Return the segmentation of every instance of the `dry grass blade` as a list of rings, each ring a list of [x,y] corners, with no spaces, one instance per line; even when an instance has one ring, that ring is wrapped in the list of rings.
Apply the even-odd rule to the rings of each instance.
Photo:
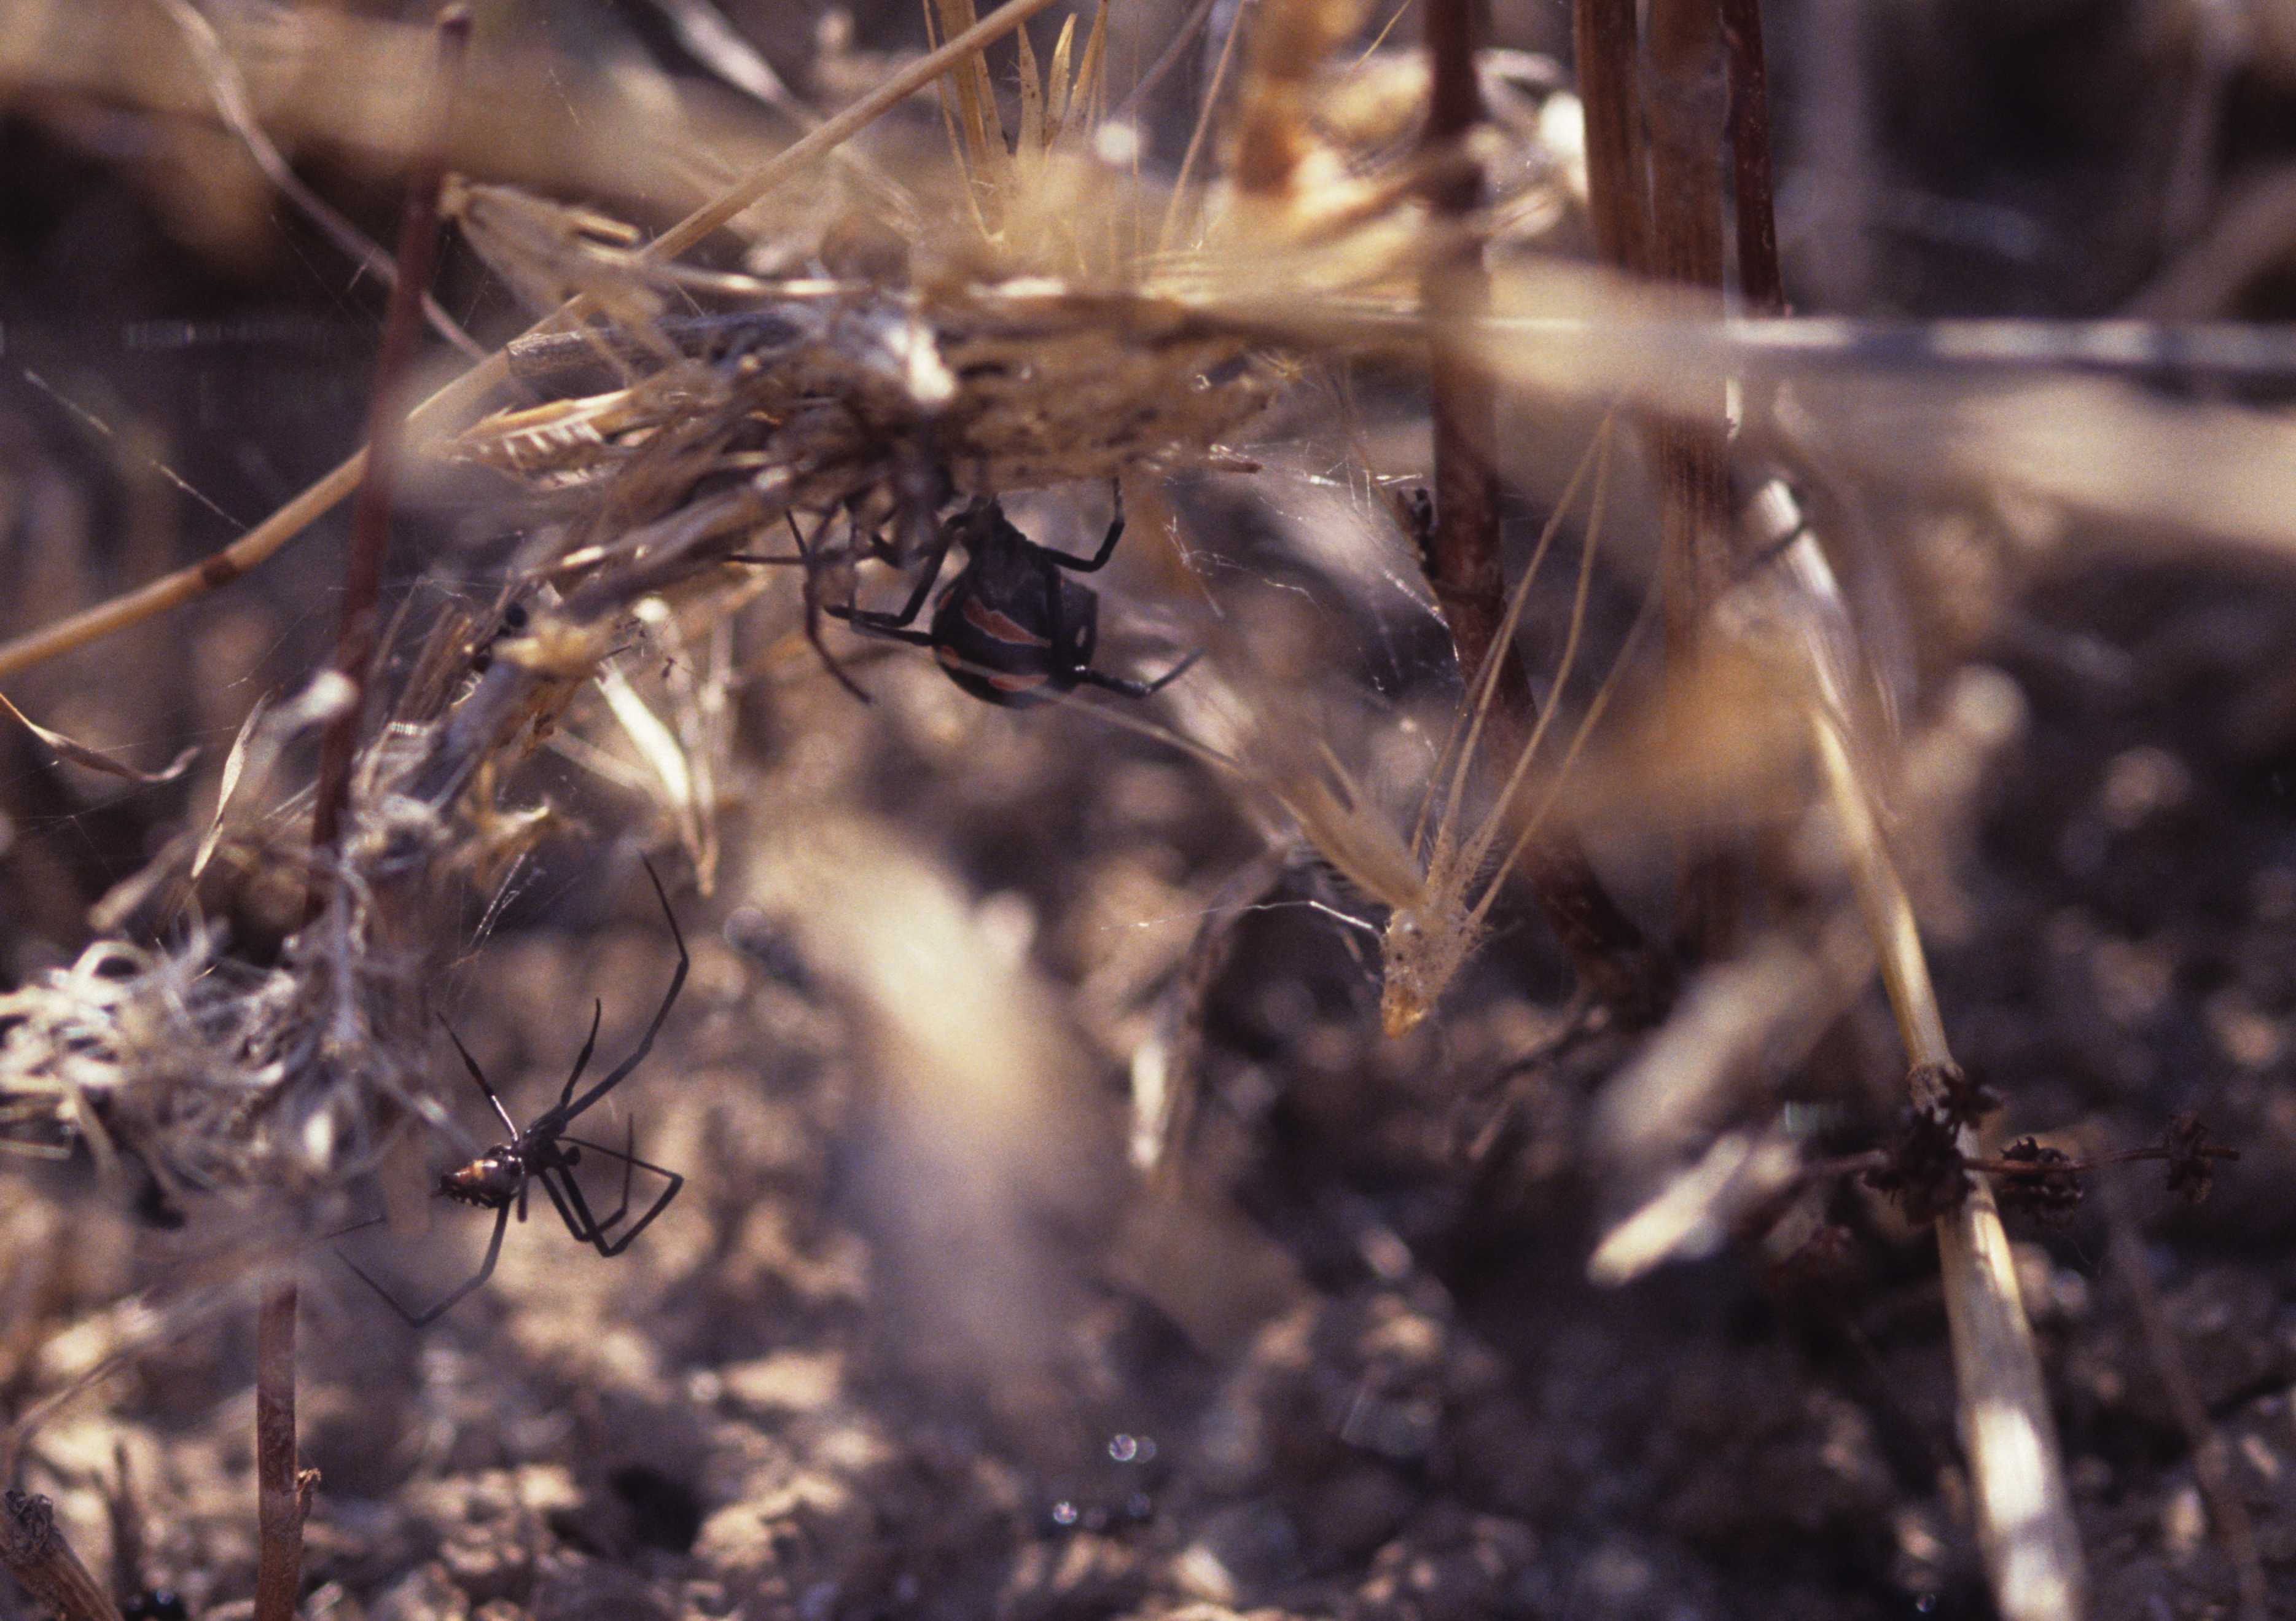
[[[1071,52],[1074,41],[1077,19],[1073,15],[1064,20],[1057,37],[1047,74],[1046,89],[1048,98],[1042,139],[1047,147],[1058,141],[1070,109],[1072,86],[1070,78]],[[1024,29],[1019,36],[1024,42],[1028,35]]]
[[[1936,1222],[1966,1456],[1971,1469],[1981,1541],[1997,1603],[2008,1621],[2072,1621],[2083,1612],[2084,1565],[2050,1407],[2008,1240],[1989,1184],[1974,1178],[1965,1201]],[[1877,824],[1865,778],[1839,712],[1816,696],[1820,682],[1813,679],[1808,719],[1828,799],[1846,838],[1855,881],[1909,1061],[1917,1074],[1954,1064],[1911,904]],[[1975,1133],[1964,1127],[1963,1151],[1976,1151]],[[1796,544],[1816,546],[1807,535]]]
[[[226,757],[221,772],[215,810],[189,869],[189,877],[195,883],[209,863],[222,834],[226,812],[247,763],[249,745],[270,704],[267,693],[250,709]]]
[[[1040,70],[1026,27],[1015,32],[1019,74],[1018,82],[1021,116],[1018,151],[1032,158],[1046,145],[1046,126],[1044,86]]]
[[[1189,183],[1210,132],[1239,39],[1242,36],[1248,8],[1239,4],[1214,69],[1212,78],[1205,92],[1156,238],[1155,251],[1160,256],[1168,250],[1180,221],[1184,206],[1189,199]]]
[[[195,748],[185,749],[166,767],[156,773],[144,772],[33,721],[4,695],[0,693],[0,707],[62,759],[101,773],[146,785],[164,783],[182,775],[200,751]]]

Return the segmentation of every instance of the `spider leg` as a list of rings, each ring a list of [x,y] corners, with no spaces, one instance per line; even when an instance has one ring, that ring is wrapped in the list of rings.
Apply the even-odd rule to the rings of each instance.
[[[1039,547],[1057,567],[1075,572],[1095,572],[1103,568],[1110,560],[1127,526],[1120,483],[1111,480],[1115,504],[1112,520],[1096,553],[1089,560],[1080,559],[1049,547]]]
[[[832,617],[845,620],[857,634],[925,648],[934,646],[934,639],[929,633],[905,629],[865,616],[865,610],[849,610],[831,603],[824,608],[824,611]]]
[[[821,633],[822,605],[819,587],[820,557],[799,528],[794,512],[784,513],[797,552],[792,557],[746,553],[731,554],[724,561],[753,565],[795,564],[805,568],[801,583],[805,636],[825,670],[850,694],[865,704],[873,701],[869,694],[857,684],[829,649]],[[834,516],[833,512],[816,531],[816,541]]]
[[[594,1220],[594,1230],[602,1234],[623,1220],[628,1210],[634,1170],[639,1162],[634,1158],[635,1120],[634,1117],[626,1119],[626,1149],[617,1151],[603,1144],[564,1134],[560,1140],[607,1158],[622,1160],[625,1167],[619,1203],[611,1214]],[[570,1188],[578,1187],[569,1175],[567,1180]]]
[[[575,1086],[592,1056],[603,1016],[603,999],[594,999],[594,1018],[586,1041],[577,1058],[562,1090],[559,1107],[562,1109],[572,1094]]]
[[[625,1251],[639,1234],[659,1216],[682,1189],[685,1178],[666,1167],[631,1156],[628,1163],[665,1177],[668,1184],[663,1191],[640,1217],[610,1243],[599,1242],[594,1246],[602,1257],[611,1258]]]
[[[536,1172],[535,1180],[540,1183],[557,1213],[577,1241],[595,1248],[603,1241],[601,1229],[573,1179],[562,1165]]]
[[[569,1124],[616,1086],[646,1059],[660,1031],[680,995],[690,968],[690,957],[674,912],[650,859],[643,864],[655,889],[680,957],[664,999],[636,1047],[623,1062],[570,1104],[562,1103],[546,1118],[555,1128]]]
[[[348,1266],[413,1328],[422,1328],[437,1320],[458,1302],[487,1282],[496,1267],[512,1208],[507,1203],[498,1210],[493,1232],[482,1264],[475,1274],[427,1310],[418,1313],[410,1311],[346,1254],[339,1249],[337,1253]]]
[[[622,1162],[622,1201],[613,1208],[613,1215],[592,1215],[588,1199],[565,1162],[550,1167],[567,1182],[567,1189],[594,1233],[607,1233],[629,1213],[629,1182],[639,1166],[634,1151],[638,1144],[638,1119],[625,1120],[627,1148],[610,1148],[604,1143],[594,1143],[586,1136],[561,1136],[560,1141]],[[576,1233],[586,1244],[594,1241]]]
[[[828,648],[820,628],[824,608],[820,599],[818,554],[800,531],[793,513],[785,514],[792,537],[807,566],[801,583],[805,635],[824,667],[843,688],[865,705],[872,701],[870,695],[855,682]],[[816,543],[831,520],[825,517],[812,537]]]
[[[905,630],[917,617],[930,597],[954,540],[952,531],[945,526],[924,555],[924,567],[908,600],[898,612],[887,613],[859,609],[852,603],[826,605],[823,610],[852,625],[857,629],[882,634]],[[891,636],[890,640],[917,641],[916,634]],[[918,644],[930,645],[930,638],[925,638]]]
[[[440,1015],[440,1020],[474,1082],[493,1108],[512,1138],[516,1139],[519,1132],[500,1099],[449,1024]]]
[[[1082,683],[1132,699],[1144,699],[1161,690],[1185,675],[1202,655],[1200,648],[1189,653],[1170,669],[1152,680],[1143,681],[1112,675],[1095,670],[1087,669],[1079,675]]]
[[[624,1160],[627,1168],[644,1169],[664,1179],[668,1185],[636,1222],[611,1240],[606,1236],[627,1215],[627,1170],[623,1206],[603,1220],[595,1216],[574,1178],[560,1165],[537,1175],[565,1221],[570,1233],[608,1259],[619,1255],[675,1199],[686,1179],[667,1167],[600,1144],[570,1137],[564,1140],[587,1150]]]

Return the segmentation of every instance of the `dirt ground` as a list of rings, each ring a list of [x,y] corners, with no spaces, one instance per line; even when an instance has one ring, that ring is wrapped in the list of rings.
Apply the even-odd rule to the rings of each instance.
[[[314,1233],[302,1251],[302,1456],[318,1472],[303,1577],[312,1621],[619,1621],[626,1617],[1644,1618],[1988,1616],[1932,1243],[1874,1192],[1845,1182],[1824,1205],[1847,1241],[1822,1271],[1739,1243],[1615,1289],[1588,1281],[1588,1253],[1632,1202],[1588,1147],[1601,1097],[1634,1048],[1615,1035],[1518,1067],[1562,1019],[1570,965],[1518,900],[1439,1018],[1399,1041],[1379,1034],[1375,968],[1315,902],[1335,892],[1308,860],[1281,861],[1218,780],[1173,749],[1072,712],[992,710],[905,648],[857,657],[869,708],[749,629],[734,653],[767,671],[730,694],[713,892],[701,895],[655,803],[598,761],[604,711],[586,699],[519,788],[558,818],[484,928],[473,901],[449,973],[423,990],[522,1120],[554,1094],[600,1000],[602,1055],[626,1053],[666,989],[676,954],[636,857],[660,852],[693,970],[651,1058],[606,1112],[685,1188],[627,1254],[599,1259],[537,1200],[488,1286],[428,1328],[403,1324]],[[2243,1157],[2189,1209],[2144,1164],[2100,1179],[2067,1224],[2011,1216],[2102,1621],[2235,1615],[2238,1586],[2129,1270],[2142,1268],[2246,1508],[2276,1615],[2296,1598],[2296,575],[2200,549],[2070,530],[1973,591],[1914,599],[1905,618],[1923,684],[1908,735],[1958,713],[1989,740],[1964,818],[1919,880],[1939,995],[1962,1060],[2007,1096],[2006,1133],[2134,1147],[2192,1109]],[[287,217],[242,258],[169,211],[168,176],[206,150],[160,121],[59,94],[0,121],[0,629],[12,634],[216,547],[357,442],[380,301]],[[1866,41],[1864,185],[1849,202],[1820,122],[1841,75],[1816,6],[1776,8],[1789,273],[1824,308],[2081,315],[2122,308],[2163,274],[2161,45],[2120,7],[1931,5],[1902,34]],[[0,1411],[15,1419],[119,1352],[119,1366],[43,1421],[7,1484],[50,1494],[76,1546],[125,1593],[165,1585],[201,1617],[246,1616],[255,1560],[250,1252],[241,1207],[220,1192],[161,1210],[77,1158],[0,1161]],[[71,962],[92,937],[87,909],[213,806],[221,758],[258,694],[296,689],[332,646],[340,527],[219,594],[9,685],[43,723],[151,765],[199,744],[185,778],[127,790],[0,735],[0,990]],[[1887,1134],[1903,1077],[1886,1010],[1871,994],[1780,1085],[1811,1152],[1855,1153]],[[390,601],[414,618],[490,593],[512,545],[499,493],[477,479],[430,489],[397,542]],[[1282,624],[1286,594],[1324,593],[1301,635],[1341,626],[1354,686],[1431,668],[1432,619],[1351,602],[1246,536],[1225,552],[1232,611]],[[2216,84],[2205,198],[2286,151],[2288,82],[2261,46]],[[342,1244],[403,1299],[435,1299],[477,1265],[488,1216],[439,1202],[425,1232],[375,1226]],[[1143,1049],[1190,1053],[1201,1096],[1182,1169],[1151,1185],[1127,1161]],[[442,1034],[417,1060],[471,1141],[491,1130]],[[508,302],[457,260],[447,301],[505,325]],[[390,188],[321,167],[348,209],[381,229]],[[2263,276],[2210,315],[2284,316],[2286,282]],[[226,949],[267,966],[282,944],[248,902]],[[1090,490],[1046,518],[1096,535],[1106,497]],[[1205,959],[1199,927],[1263,902]],[[120,1545],[121,1461],[143,1535]],[[328,1217],[373,1213],[372,1180]],[[0,1616],[37,1613],[0,1580]]]

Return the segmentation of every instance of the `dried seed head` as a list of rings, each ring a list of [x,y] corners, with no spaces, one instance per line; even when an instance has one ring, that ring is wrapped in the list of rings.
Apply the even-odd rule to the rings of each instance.
[[[2051,1225],[2069,1223],[2086,1194],[2080,1171],[2070,1156],[2059,1150],[2041,1145],[2032,1137],[2025,1137],[2011,1144],[2001,1155],[2005,1166],[2014,1167],[2001,1172],[1997,1189],[2004,1206],[2030,1213]]]
[[[1908,1221],[1922,1225],[1959,1208],[1967,1198],[1970,1183],[1956,1127],[1940,1116],[1919,1109],[1909,1110],[1884,1164],[1866,1173],[1865,1181],[1898,1203]]]
[[[1451,891],[1441,895],[1429,894],[1429,901],[1445,902],[1449,916],[1431,915],[1421,905],[1398,908],[1392,915],[1382,940],[1384,962],[1381,1022],[1390,1038],[1406,1034],[1429,1014],[1469,954],[1477,935]]]
[[[1982,1118],[2001,1109],[2003,1101],[1997,1092],[1971,1077],[1957,1064],[1946,1062],[1917,1065],[1907,1078],[1912,1095],[1923,1109],[1934,1113],[1954,1131],[1975,1126]]]
[[[2237,1150],[2210,1142],[2207,1126],[2196,1112],[2184,1112],[2172,1118],[2161,1143],[2168,1156],[2168,1185],[2169,1191],[2195,1205],[2205,1199],[2212,1190],[2214,1160],[2239,1158]]]

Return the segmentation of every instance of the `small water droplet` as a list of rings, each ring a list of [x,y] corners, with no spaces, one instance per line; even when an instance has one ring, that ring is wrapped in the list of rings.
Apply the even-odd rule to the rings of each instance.
[[[1065,1528],[1074,1527],[1080,1518],[1078,1509],[1073,1502],[1062,1500],[1054,1504],[1051,1511],[1051,1517],[1054,1524]]]
[[[1134,1461],[1140,1452],[1140,1441],[1129,1434],[1119,1433],[1111,1437],[1107,1445],[1108,1454],[1115,1462],[1125,1463]]]
[[[1129,1518],[1136,1521],[1145,1521],[1154,1517],[1154,1502],[1149,1493],[1142,1491],[1133,1493],[1126,1502],[1126,1512]]]
[[[1925,1615],[1932,1613],[1937,1608],[1939,1601],[1937,1593],[1931,1592],[1923,1592],[1915,1597],[1915,1607],[1919,1613]]]

